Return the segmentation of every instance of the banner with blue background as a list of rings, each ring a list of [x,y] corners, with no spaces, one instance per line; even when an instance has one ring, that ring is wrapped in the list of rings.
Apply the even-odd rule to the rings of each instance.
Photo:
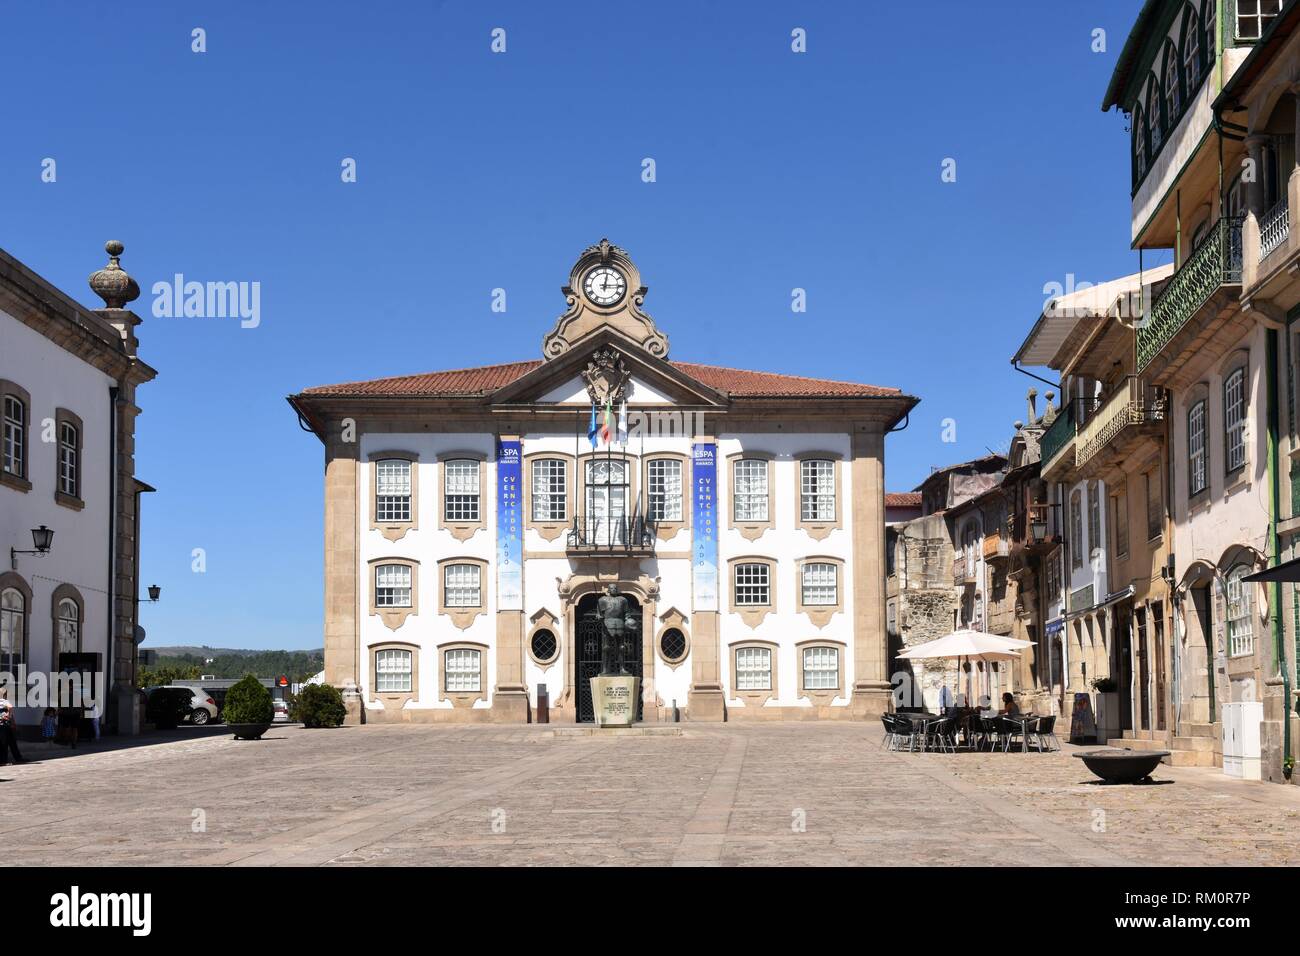
[[[692,523],[693,545],[693,582],[694,610],[707,611],[718,611],[718,554],[716,484],[716,445],[710,442],[693,444],[692,480],[693,488]]]
[[[498,610],[523,610],[522,577],[522,479],[521,442],[517,440],[503,440],[498,443],[497,464],[497,540],[496,571],[498,587]]]

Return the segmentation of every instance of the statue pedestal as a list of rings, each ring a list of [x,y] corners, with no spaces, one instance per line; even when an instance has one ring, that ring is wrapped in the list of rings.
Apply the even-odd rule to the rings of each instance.
[[[595,723],[597,727],[630,727],[636,720],[640,678],[634,676],[602,675],[590,679]]]

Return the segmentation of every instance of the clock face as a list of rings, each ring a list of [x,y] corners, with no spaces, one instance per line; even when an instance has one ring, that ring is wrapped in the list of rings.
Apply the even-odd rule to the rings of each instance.
[[[626,280],[618,270],[608,266],[601,266],[588,271],[583,283],[583,290],[589,300],[600,306],[607,306],[619,301],[626,292]]]

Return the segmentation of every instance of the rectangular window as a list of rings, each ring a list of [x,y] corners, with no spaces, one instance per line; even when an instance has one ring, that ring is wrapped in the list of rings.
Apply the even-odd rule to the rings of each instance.
[[[738,564],[735,569],[735,605],[740,606],[764,606],[770,604],[770,591],[769,568],[767,564]]]
[[[406,565],[378,565],[375,570],[376,580],[376,598],[375,602],[377,607],[411,607],[411,585],[412,575],[411,568]]]
[[[476,522],[480,520],[480,465],[476,460],[454,459],[444,463],[445,521]]]
[[[657,521],[681,521],[683,513],[683,486],[682,463],[676,459],[651,459],[648,464],[648,487],[649,517]]]
[[[1188,415],[1189,495],[1194,496],[1206,490],[1208,483],[1208,476],[1206,446],[1206,424],[1205,420],[1206,402],[1200,401],[1191,408]]]
[[[473,649],[459,648],[445,651],[445,679],[447,692],[477,692],[481,691],[480,662],[480,651]]]
[[[839,687],[839,670],[838,649],[831,647],[804,648],[802,655],[804,686],[805,690],[832,689]]]
[[[1230,473],[1244,466],[1246,458],[1245,431],[1245,418],[1244,369],[1238,368],[1228,375],[1224,383],[1224,413],[1226,470]]]
[[[738,648],[735,652],[737,691],[771,690],[771,652],[769,648],[751,647],[749,648]]]
[[[409,522],[411,518],[411,461],[398,459],[389,459],[376,462],[376,522]]]
[[[446,607],[481,607],[480,566],[473,564],[448,564],[444,571],[444,603]]]
[[[4,400],[3,431],[3,471],[19,477],[25,477],[26,436],[25,431],[25,404],[13,395],[5,395]]]
[[[560,459],[539,459],[532,463],[532,521],[563,521],[567,519],[567,473],[565,460]]]
[[[768,521],[768,464],[766,460],[758,459],[742,459],[735,462],[734,521]]]
[[[74,498],[79,497],[78,428],[67,422],[61,422],[59,429],[59,488],[62,493]]]
[[[805,460],[800,462],[800,499],[801,521],[833,521],[835,517],[835,483],[834,462],[826,460]]]
[[[1251,614],[1251,584],[1241,579],[1247,572],[1247,568],[1241,567],[1230,573],[1227,578],[1226,599],[1227,606],[1226,610],[1229,656],[1238,657],[1252,654],[1254,647]]]
[[[1129,541],[1127,503],[1127,496],[1123,491],[1111,497],[1111,511],[1115,532],[1115,550],[1117,555],[1128,555]]]
[[[1072,493],[1070,500],[1070,547],[1072,568],[1082,568],[1084,550],[1081,492],[1077,490]]]
[[[1101,527],[1101,497],[1100,486],[1098,482],[1092,482],[1088,487],[1088,547],[1090,552],[1102,548]]]
[[[832,606],[837,604],[837,568],[833,563],[809,563],[802,565],[802,603],[806,606]]]
[[[379,693],[409,693],[412,689],[412,652],[404,650],[394,649],[376,651],[376,688]]]
[[[1147,530],[1148,540],[1154,539],[1160,536],[1163,530],[1162,513],[1162,494],[1160,484],[1160,472],[1158,468],[1146,474]]]
[[[1282,0],[1237,0],[1237,39],[1252,40],[1259,39],[1272,21],[1281,10]]]

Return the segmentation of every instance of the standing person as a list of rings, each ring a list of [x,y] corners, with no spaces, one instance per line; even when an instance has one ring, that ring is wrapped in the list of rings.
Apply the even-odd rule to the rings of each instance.
[[[9,702],[6,691],[0,686],[0,766],[8,763],[8,754],[12,753],[14,762],[20,764],[28,761],[22,756],[17,744],[15,724],[13,709]]]

